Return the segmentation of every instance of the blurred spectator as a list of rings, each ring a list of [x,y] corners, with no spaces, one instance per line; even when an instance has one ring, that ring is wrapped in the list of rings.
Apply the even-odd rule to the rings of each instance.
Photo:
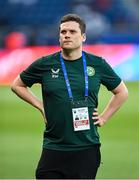
[[[102,14],[98,12],[91,10],[91,8],[85,4],[81,3],[82,4],[75,4],[77,5],[73,7],[73,13],[75,13],[81,16],[86,22],[86,32],[88,36],[88,38],[87,42],[92,41],[94,42],[98,40],[99,36],[100,38],[103,33],[109,32],[109,31],[111,27],[111,25],[108,19]]]
[[[7,35],[5,38],[5,47],[11,49],[21,48],[25,46],[27,44],[27,40],[25,34],[24,34],[20,32],[12,32],[8,34]]]

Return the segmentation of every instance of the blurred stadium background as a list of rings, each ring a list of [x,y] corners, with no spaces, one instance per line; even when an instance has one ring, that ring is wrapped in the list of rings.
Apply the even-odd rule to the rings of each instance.
[[[58,35],[58,28],[59,18],[68,13],[76,13],[80,15],[85,19],[87,26],[87,40],[83,49],[95,54],[104,57],[121,77],[126,83],[129,90],[129,98],[125,105],[120,110],[111,120],[107,125],[99,129],[101,137],[102,147],[102,163],[97,176],[98,179],[139,179],[139,102],[139,0],[59,0],[0,0],[0,179],[33,179],[36,166],[40,156],[42,141],[42,132],[44,129],[41,116],[35,109],[18,99],[11,91],[9,86],[15,77],[32,62],[39,57],[53,52],[59,50]],[[99,97],[99,112],[103,109],[111,95],[102,87]],[[37,85],[32,88],[34,92],[41,98],[41,94],[40,87]]]

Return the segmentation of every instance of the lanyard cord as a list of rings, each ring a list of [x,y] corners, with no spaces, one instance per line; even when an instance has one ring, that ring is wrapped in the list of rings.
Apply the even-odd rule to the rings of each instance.
[[[68,77],[66,68],[62,55],[62,53],[60,53],[60,60],[64,76],[64,77],[66,84],[67,88],[69,97],[72,101],[73,100],[73,96],[71,88]],[[82,57],[84,70],[85,82],[85,98],[88,97],[88,79],[87,70],[86,59],[85,54],[86,53],[82,52]]]

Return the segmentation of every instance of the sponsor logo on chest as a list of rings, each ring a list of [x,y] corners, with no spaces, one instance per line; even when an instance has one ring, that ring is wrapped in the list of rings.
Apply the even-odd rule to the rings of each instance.
[[[60,69],[59,68],[57,69],[53,69],[52,67],[51,72],[52,78],[58,78],[59,77],[59,73]]]

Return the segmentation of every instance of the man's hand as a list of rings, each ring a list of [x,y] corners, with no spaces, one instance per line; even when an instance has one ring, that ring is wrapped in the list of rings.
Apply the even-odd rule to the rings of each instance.
[[[95,122],[94,121],[94,125],[96,125],[100,127],[104,125],[105,124],[105,120],[99,115],[98,111],[99,110],[95,108],[93,114],[92,118]]]
[[[103,126],[112,116],[122,105],[126,100],[128,97],[128,91],[124,83],[122,81],[116,88],[112,90],[113,95],[109,101],[107,105],[101,114],[101,115],[98,114],[98,110],[97,109],[93,109],[96,111],[94,111],[92,119],[95,120],[94,125]]]

